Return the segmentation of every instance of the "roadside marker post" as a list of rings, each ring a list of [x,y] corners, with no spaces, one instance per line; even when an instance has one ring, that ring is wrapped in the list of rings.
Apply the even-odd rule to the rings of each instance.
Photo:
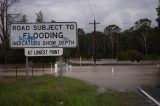
[[[44,63],[43,65],[43,76],[44,74]]]
[[[70,63],[69,68],[69,70],[72,71],[72,65]]]
[[[157,69],[159,69],[160,71],[160,64],[157,64]]]
[[[57,62],[55,65],[55,77],[57,77],[58,67]]]
[[[114,67],[112,67],[112,76],[114,73]]]
[[[16,65],[16,79],[17,77],[18,69]]]
[[[32,65],[32,78],[33,76],[33,63]]]
[[[53,74],[53,70],[52,69],[53,69],[51,64],[51,75]]]
[[[80,55],[80,65],[81,67],[82,60]]]

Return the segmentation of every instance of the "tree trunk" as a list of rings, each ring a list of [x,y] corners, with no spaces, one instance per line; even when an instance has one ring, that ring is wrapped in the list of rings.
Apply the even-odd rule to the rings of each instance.
[[[104,47],[103,48],[104,54],[106,54],[106,43],[105,39],[106,41],[105,37],[103,43]]]
[[[4,63],[7,64],[11,62],[10,56],[11,58],[10,54],[12,53],[10,53],[9,40],[7,38],[4,42],[3,46],[4,50]]]
[[[119,53],[119,43],[118,34],[117,36],[117,61],[118,63]]]
[[[148,32],[144,33],[143,33],[142,37],[143,35],[144,47],[144,54],[147,55],[148,53],[147,38],[147,33]]]
[[[1,6],[0,11],[1,15],[0,13],[0,28],[2,35],[0,35],[2,37],[0,37],[2,41],[3,47],[3,53],[4,59],[4,63],[10,63],[11,61],[11,56],[10,58],[11,54],[11,50],[9,44],[9,33],[8,29],[9,31],[8,27],[9,29],[8,24],[8,12],[9,8],[11,8],[13,4],[14,4],[18,1],[16,0],[1,0],[0,5]]]
[[[112,60],[114,56],[113,57],[114,53],[114,47],[113,36],[111,34],[111,41],[112,53]]]

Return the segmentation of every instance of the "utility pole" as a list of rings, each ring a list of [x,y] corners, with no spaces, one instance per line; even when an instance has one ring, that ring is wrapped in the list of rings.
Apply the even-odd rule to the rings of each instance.
[[[92,46],[93,50],[92,48],[93,52],[93,56],[94,62],[96,65],[96,55],[95,51],[96,51],[95,45],[95,41],[96,29],[96,25],[101,23],[96,23],[95,19],[93,23],[89,23],[89,24],[93,24],[94,25],[94,29],[93,40],[93,48]]]

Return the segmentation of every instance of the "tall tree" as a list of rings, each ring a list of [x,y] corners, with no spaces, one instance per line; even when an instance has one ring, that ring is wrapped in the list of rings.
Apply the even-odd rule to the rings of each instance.
[[[10,59],[10,53],[9,48],[10,50],[9,43],[9,29],[8,31],[9,27],[9,15],[8,13],[9,9],[19,0],[0,0],[0,38],[2,42],[3,48],[4,53],[3,51],[4,59],[5,63],[9,63]]]
[[[158,24],[158,28],[160,28],[160,0],[159,1],[159,3],[157,9],[156,7],[157,15],[158,16],[156,20]]]
[[[78,28],[78,55],[81,56],[81,50],[83,49],[81,49],[83,45],[83,40],[85,33],[85,32],[82,28]]]
[[[56,21],[52,19],[51,22],[51,23],[55,23]]]
[[[118,36],[116,36],[118,32],[119,33],[121,29],[119,26],[115,25],[110,25],[108,26],[104,29],[104,31],[105,35],[109,38],[111,46],[112,53],[112,57],[113,59],[114,51],[114,44],[116,41],[118,47]],[[118,52],[118,51],[117,50],[117,52]]]
[[[28,22],[27,17],[24,13],[20,18],[20,22],[23,23],[24,23]]]
[[[144,54],[146,55],[148,52],[148,44],[149,36],[149,32],[151,28],[151,20],[150,20],[146,18],[144,19],[140,19],[139,21],[135,22],[135,29],[139,31],[141,34],[142,42],[143,47],[144,45]]]
[[[37,15],[36,20],[37,23],[41,23],[44,22],[44,19],[42,11],[39,11],[39,13],[36,13],[36,17]]]

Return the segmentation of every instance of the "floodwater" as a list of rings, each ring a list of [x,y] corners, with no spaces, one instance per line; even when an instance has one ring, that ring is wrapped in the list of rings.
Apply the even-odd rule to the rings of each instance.
[[[80,79],[89,83],[98,85],[100,88],[109,89],[114,89],[122,91],[131,90],[135,90],[139,87],[150,86],[155,86],[159,84],[160,84],[160,68],[155,65],[146,65],[142,66],[136,65],[138,66],[73,66],[71,70],[64,73],[65,76],[67,76],[75,78]]]
[[[149,87],[147,86],[153,87],[159,85],[160,85],[160,66],[158,65],[134,65],[103,65],[93,66],[95,65],[85,66],[79,66],[65,67],[68,65],[63,64],[63,71],[64,76],[67,76],[79,79],[89,83],[94,84],[99,86],[99,88],[106,89],[114,89],[122,91],[131,90],[135,90],[139,87]],[[32,73],[32,68],[29,69],[29,74],[30,76],[35,75],[40,75],[51,74],[51,70],[49,67],[45,67],[44,70],[44,72],[42,68],[34,68]],[[0,77],[7,76],[16,76],[16,73],[15,69],[4,69],[0,68]],[[17,76],[22,76],[26,75],[25,70],[25,68],[18,68]],[[52,69],[53,71],[53,75],[54,73],[54,69]],[[70,70],[71,68],[71,72]]]

